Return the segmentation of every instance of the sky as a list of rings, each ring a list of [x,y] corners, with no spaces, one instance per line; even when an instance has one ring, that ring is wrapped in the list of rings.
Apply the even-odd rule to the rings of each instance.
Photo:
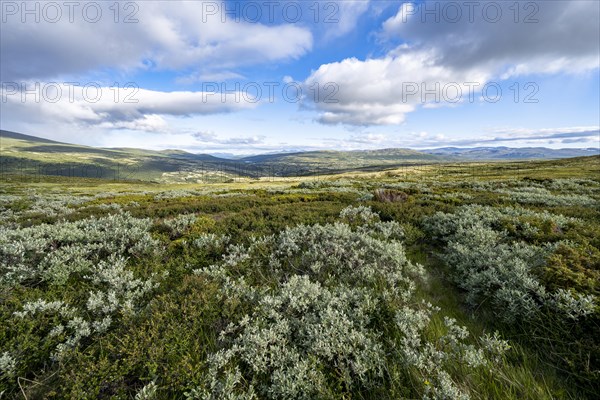
[[[1,22],[0,41],[0,128],[65,142],[104,147],[175,148],[197,153],[243,154],[322,149],[336,150],[494,146],[570,148],[600,147],[600,2],[595,0],[551,1],[424,1],[409,2],[377,0],[227,1],[0,1]]]

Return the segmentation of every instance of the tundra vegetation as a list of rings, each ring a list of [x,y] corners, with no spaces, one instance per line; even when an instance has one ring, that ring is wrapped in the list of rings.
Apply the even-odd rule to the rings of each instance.
[[[514,175],[513,163],[450,165],[430,171],[425,168],[224,184],[167,185],[138,182],[113,182],[76,178],[3,176],[0,193],[0,398],[55,399],[534,399],[593,399],[600,391],[600,173],[597,157],[526,164]]]

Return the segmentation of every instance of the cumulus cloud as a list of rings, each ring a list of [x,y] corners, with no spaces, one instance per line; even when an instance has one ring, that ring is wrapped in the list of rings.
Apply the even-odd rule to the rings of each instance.
[[[201,142],[212,142],[217,140],[217,136],[215,132],[213,131],[200,131],[192,133],[192,137],[196,139]]]
[[[598,17],[600,6],[599,2],[557,0],[522,3],[515,9],[515,3],[490,1],[472,3],[472,9],[460,2],[447,3],[440,1],[426,1],[420,4],[404,3],[396,15],[384,22],[382,35],[387,39],[421,47],[435,48],[437,52],[437,63],[456,70],[469,69],[476,65],[500,75],[508,75],[537,72],[547,73],[562,72],[578,72],[599,67],[600,25]]]
[[[458,20],[443,9],[449,3],[438,1],[427,1],[419,4],[405,3],[400,6],[397,14],[384,22],[380,36],[382,40],[395,45],[384,57],[361,60],[353,58],[322,65],[305,80],[307,86],[333,82],[339,87],[333,101],[327,101],[323,96],[306,100],[320,112],[318,120],[324,124],[375,125],[401,124],[410,112],[423,105],[428,108],[439,106],[440,100],[453,105],[455,100],[464,101],[473,91],[473,83],[480,88],[492,79],[507,79],[512,76],[536,73],[577,73],[597,69],[600,65],[600,23],[597,17],[600,11],[600,3],[583,1],[577,2],[559,1],[531,3],[537,6],[534,16],[538,23],[524,23],[524,19],[531,14],[532,10],[522,9],[517,24],[510,8],[511,2],[478,2],[471,21],[465,9]],[[500,7],[501,19],[490,23],[492,14],[481,14],[487,3]],[[423,14],[425,9],[434,10],[432,15]],[[428,96],[428,90],[437,93],[438,99],[434,95]],[[450,2],[461,6],[462,2]]]
[[[364,133],[366,134],[353,135],[347,140],[351,143],[360,144],[377,145],[385,142],[388,138],[385,134],[368,133]]]
[[[473,82],[486,82],[490,76],[488,72],[475,68],[458,71],[451,68],[436,64],[437,52],[433,50],[416,50],[402,46],[382,58],[362,61],[352,57],[339,62],[323,65],[311,74],[305,83],[308,87],[316,85],[324,87],[329,83],[335,83],[336,93],[319,92],[323,95],[315,100],[315,105],[322,113],[318,118],[320,122],[328,124],[341,123],[355,125],[385,125],[400,124],[405,120],[406,114],[415,110],[418,105],[438,102],[443,98],[454,100],[459,92],[467,95],[473,91],[468,85]],[[427,90],[432,90],[438,94],[428,95]]]
[[[16,120],[41,123],[47,120],[72,124],[83,127],[90,126],[111,129],[128,129],[152,132],[169,132],[165,116],[183,117],[230,112],[254,108],[257,104],[256,99],[243,92],[233,92],[223,93],[180,91],[166,92],[134,88],[85,87],[61,86],[53,84],[42,84],[37,90],[39,98],[5,85],[2,90],[2,107],[4,112]],[[28,87],[30,91],[37,86],[32,84]],[[51,87],[54,93],[44,88]]]
[[[321,14],[321,21],[329,28],[326,35],[327,38],[332,38],[339,37],[349,32],[355,28],[358,20],[362,15],[368,11],[370,4],[370,0],[354,1],[341,0],[334,2],[324,2],[324,9]]]
[[[86,3],[80,3],[71,11],[58,1],[61,17],[53,23],[54,10],[44,12],[45,3],[2,2],[2,33],[0,40],[2,51],[2,62],[0,69],[3,82],[33,79],[46,79],[81,74],[106,68],[129,69],[146,68],[178,70],[188,68],[202,69],[213,73],[217,70],[297,58],[305,54],[312,46],[312,33],[306,28],[290,24],[268,25],[246,21],[222,20],[222,14],[213,15],[207,12],[207,3],[217,3],[201,1],[150,1],[146,2],[129,2],[136,7],[129,9],[120,8],[120,13],[116,16],[112,2],[95,2],[101,4],[100,19],[93,23],[95,10],[83,12]],[[38,23],[35,14],[23,14],[23,7],[34,10],[38,7]],[[132,14],[131,24],[123,21]]]
[[[123,120],[103,121],[98,124],[98,128],[111,129],[123,129],[148,132],[169,132],[169,127],[167,121],[162,116],[154,114],[146,115],[130,120]]]

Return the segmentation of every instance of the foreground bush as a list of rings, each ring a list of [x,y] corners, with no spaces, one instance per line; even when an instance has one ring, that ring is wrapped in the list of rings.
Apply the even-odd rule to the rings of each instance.
[[[68,222],[11,230],[0,228],[0,291],[5,299],[0,310],[3,323],[0,329],[1,355],[0,368],[3,380],[14,382],[16,376],[27,377],[61,361],[73,349],[92,338],[105,333],[124,315],[135,313],[145,301],[148,295],[157,285],[157,279],[152,275],[144,277],[136,275],[130,268],[126,257],[141,257],[157,252],[157,243],[149,236],[150,221],[132,218],[129,214],[117,214],[102,218],[93,218],[76,222]]]
[[[233,245],[224,257],[224,263],[195,272],[219,281],[227,298],[237,297],[241,303],[251,305],[251,311],[239,320],[230,324],[221,334],[222,349],[211,356],[207,380],[204,385],[188,392],[189,398],[292,398],[297,399],[358,397],[372,395],[382,390],[433,399],[468,398],[468,390],[461,386],[449,365],[466,362],[473,369],[491,365],[488,355],[500,355],[507,347],[506,343],[494,338],[484,338],[488,345],[478,348],[463,342],[468,335],[465,329],[455,325],[455,321],[447,318],[447,334],[431,344],[424,334],[431,313],[414,304],[415,286],[426,277],[421,266],[409,263],[399,240],[402,234],[397,222],[383,222],[367,207],[343,209],[341,216],[343,223],[289,228],[279,234],[258,240],[248,248]],[[396,370],[399,364],[407,381],[404,385],[391,378],[388,371]]]
[[[508,219],[510,226],[519,226],[519,237],[535,237],[538,231],[535,224],[523,223],[522,217],[532,218],[539,225],[549,221],[561,230],[573,221],[560,216],[523,210],[507,209],[502,210],[479,206],[463,206],[454,213],[439,213],[425,220],[425,229],[444,243],[443,259],[450,266],[452,278],[466,292],[466,301],[475,308],[482,306],[502,322],[514,328],[536,333],[532,339],[548,347],[552,356],[558,359],[587,387],[597,386],[600,381],[600,340],[597,334],[599,311],[595,291],[596,285],[588,280],[597,273],[580,264],[589,261],[588,268],[593,268],[593,262],[598,258],[597,249],[589,248],[588,256],[579,253],[577,245],[568,241],[535,245],[517,239],[502,228]],[[578,261],[579,274],[572,272],[567,275],[566,285],[560,285],[560,278],[546,276],[553,271],[561,273],[565,263],[571,264]],[[577,286],[571,285],[574,276],[580,279]],[[550,287],[545,282],[554,283]]]

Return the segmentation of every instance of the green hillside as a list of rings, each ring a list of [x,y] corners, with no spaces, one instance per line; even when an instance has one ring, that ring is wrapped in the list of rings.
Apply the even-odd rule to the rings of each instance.
[[[0,397],[38,399],[194,399],[198,398],[279,399],[426,399],[553,400],[596,399],[600,388],[600,307],[600,156],[559,160],[433,164],[346,173],[334,176],[310,176],[211,184],[179,184],[23,175],[20,180],[0,179],[0,333]]]
[[[239,176],[231,162],[208,155],[199,155],[178,151],[157,151],[138,149],[108,149],[62,143],[7,131],[0,131],[0,162],[2,173],[35,174],[110,179],[117,179],[165,182],[194,182],[231,179]]]
[[[0,161],[3,173],[34,174],[153,181],[167,183],[193,183],[252,179],[268,176],[298,176],[366,170],[376,170],[401,166],[445,161],[452,158],[428,154],[406,149],[389,149],[370,151],[337,152],[333,151],[321,151],[252,156],[235,160],[220,158],[205,154],[194,154],[179,150],[169,150],[157,151],[128,148],[107,149],[63,143],[7,131],[0,131]]]
[[[130,148],[101,148],[63,143],[8,131],[0,131],[0,173],[5,174],[81,177],[115,180],[147,181],[162,183],[196,183],[244,181],[262,178],[294,177],[377,171],[428,165],[441,170],[447,163],[468,162],[473,166],[485,159],[493,159],[504,164],[524,159],[556,159],[584,154],[595,155],[593,149],[515,149],[506,148],[466,149],[447,148],[422,152],[414,150],[397,148],[355,151],[315,151],[258,155],[235,159],[221,158],[206,154],[195,154],[173,149],[158,151]]]
[[[300,175],[314,173],[337,173],[352,170],[374,170],[405,165],[424,164],[444,162],[456,159],[456,157],[441,156],[428,154],[408,149],[383,149],[379,150],[347,151],[318,151],[278,154],[261,155],[243,158],[243,161],[282,167],[286,166],[290,169],[297,169]]]

